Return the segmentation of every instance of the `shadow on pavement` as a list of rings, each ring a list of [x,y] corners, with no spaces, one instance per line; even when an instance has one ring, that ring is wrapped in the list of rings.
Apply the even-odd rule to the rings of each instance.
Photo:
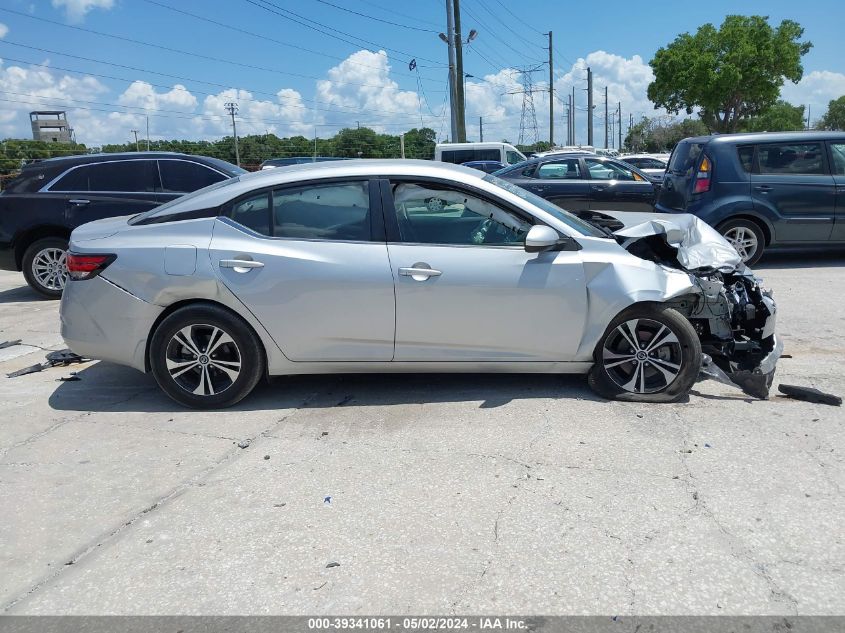
[[[816,250],[806,249],[774,250],[764,255],[758,263],[752,267],[753,270],[778,269],[791,269],[823,267],[845,267],[845,246],[835,249]]]
[[[254,392],[228,411],[272,410],[290,408],[330,408],[338,406],[372,406],[480,401],[480,408],[495,408],[519,399],[562,398],[601,401],[588,387],[584,376],[545,374],[348,374],[344,375],[318,375],[278,377],[259,385]],[[63,375],[76,370],[79,381],[60,382],[48,400],[52,409],[65,411],[132,412],[175,412],[189,410],[174,402],[159,389],[153,377],[122,366],[101,362],[83,368],[71,365]]]
[[[33,301],[34,302],[47,302],[52,300],[40,295],[33,290],[21,279],[23,285],[19,287],[0,291],[0,304],[7,303],[16,303]]]

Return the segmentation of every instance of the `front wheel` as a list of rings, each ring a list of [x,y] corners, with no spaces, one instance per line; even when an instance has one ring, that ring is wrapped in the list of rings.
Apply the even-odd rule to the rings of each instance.
[[[32,289],[44,296],[53,299],[61,298],[68,276],[66,265],[66,254],[68,247],[68,241],[60,237],[48,237],[37,240],[27,248],[22,259],[22,270],[26,281]]]
[[[161,389],[174,400],[189,407],[202,409],[221,408],[233,405],[249,394],[254,388],[264,372],[265,364],[263,347],[254,332],[238,317],[219,306],[208,304],[201,304],[178,309],[163,320],[152,335],[149,352],[149,358],[152,372]]]
[[[638,402],[674,402],[685,396],[696,381],[701,365],[701,345],[695,330],[687,319],[674,309],[658,304],[640,304],[627,309],[612,321],[605,332],[594,353],[595,363],[589,375],[589,384],[596,393],[606,398]]]

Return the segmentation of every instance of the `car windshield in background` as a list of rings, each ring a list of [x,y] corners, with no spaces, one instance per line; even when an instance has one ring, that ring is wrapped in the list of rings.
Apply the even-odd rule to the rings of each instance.
[[[493,174],[489,174],[483,179],[519,197],[544,211],[570,227],[587,236],[593,237],[608,238],[607,233],[592,225],[554,204],[510,182],[497,177]]]

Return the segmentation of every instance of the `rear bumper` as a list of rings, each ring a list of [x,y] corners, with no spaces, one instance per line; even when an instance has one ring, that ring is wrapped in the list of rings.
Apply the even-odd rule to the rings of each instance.
[[[15,251],[10,242],[0,242],[0,270],[18,271],[20,270],[15,260]]]
[[[164,308],[145,302],[99,276],[93,279],[82,281],[69,281],[63,293],[60,309],[61,335],[72,351],[84,357],[108,361],[145,371],[145,356],[147,339],[153,325]]]

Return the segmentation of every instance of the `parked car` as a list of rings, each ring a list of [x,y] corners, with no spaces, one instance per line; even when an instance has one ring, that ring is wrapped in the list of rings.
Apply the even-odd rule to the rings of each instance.
[[[507,164],[497,161],[471,161],[463,163],[464,166],[480,170],[486,173],[493,173],[507,167]]]
[[[48,159],[25,166],[18,177],[12,180],[0,195],[0,270],[22,271],[27,282],[34,290],[50,298],[60,298],[67,279],[65,255],[70,234],[75,227],[93,220],[143,212],[182,195],[246,172],[230,163],[212,158],[171,153],[145,152],[86,155]]]
[[[151,372],[167,395],[185,405],[203,408],[229,406],[246,396],[265,375],[356,372],[476,372],[485,371],[590,373],[590,385],[605,397],[654,402],[683,398],[698,376],[704,352],[733,379],[756,382],[758,390],[768,389],[780,347],[774,333],[775,306],[730,246],[710,227],[688,214],[654,221],[655,214],[605,214],[602,221],[618,224],[618,239],[600,223],[590,224],[510,182],[469,168],[415,160],[373,160],[313,164],[260,172],[223,182],[138,216],[100,220],[77,228],[71,236],[70,277],[60,308],[62,335],[73,352]]]
[[[657,205],[659,211],[692,213],[713,226],[735,246],[745,262],[752,266],[768,247],[795,246],[819,246],[845,242],[845,132],[783,132],[774,133],[735,134],[689,138],[679,142],[672,154]]]
[[[331,161],[345,160],[349,160],[348,158],[338,157],[325,157],[319,156],[315,157],[311,156],[303,156],[301,157],[291,157],[270,159],[263,161],[260,165],[260,169],[270,169],[300,164]]]
[[[646,175],[635,168],[617,160],[588,153],[577,154],[569,152],[564,154],[551,154],[516,165],[500,171],[495,174],[541,196],[570,211],[607,210],[630,211],[652,211],[655,198],[655,187]]]
[[[667,165],[667,161],[662,160],[653,155],[645,154],[633,154],[622,156],[618,159],[635,167],[651,179],[653,182],[662,183],[665,173]]]
[[[515,164],[527,159],[521,152],[512,145],[501,142],[471,142],[469,143],[440,143],[435,146],[434,160],[448,163],[461,164],[471,161],[497,161],[507,164]]]

